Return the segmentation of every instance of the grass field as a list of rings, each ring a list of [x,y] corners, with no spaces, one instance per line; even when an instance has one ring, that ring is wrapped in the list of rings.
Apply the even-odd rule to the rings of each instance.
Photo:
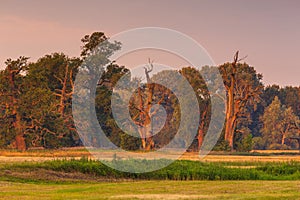
[[[45,150],[21,152],[13,151],[0,151],[0,199],[100,199],[223,199],[294,199],[300,200],[300,157],[293,152],[263,152],[241,155],[213,154],[200,161],[195,153],[186,153],[182,158],[165,169],[146,174],[134,174],[117,172],[96,161],[88,160],[89,154],[85,149],[77,150],[57,150],[53,151]],[[135,165],[133,161],[129,159],[128,164]],[[144,161],[140,163],[147,165],[149,161]],[[77,160],[82,156],[86,158]],[[128,162],[120,160],[115,162]]]
[[[259,199],[263,200],[274,199],[292,199],[296,200],[300,199],[299,193],[300,189],[300,181],[138,181],[134,182],[97,183],[53,184],[22,183],[8,182],[0,182],[0,199],[65,199]]]

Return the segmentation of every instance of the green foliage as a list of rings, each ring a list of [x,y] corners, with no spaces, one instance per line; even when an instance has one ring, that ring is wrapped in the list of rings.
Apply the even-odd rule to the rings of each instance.
[[[15,134],[15,130],[11,128],[10,124],[12,123],[8,120],[1,120],[0,137],[0,148],[13,148],[12,145],[13,141],[14,143]]]
[[[242,152],[248,152],[252,150],[252,146],[253,144],[252,140],[252,136],[251,134],[247,134],[243,136],[241,140],[241,142],[240,140],[237,144],[237,146],[236,150]]]
[[[216,151],[231,151],[231,147],[229,145],[228,141],[222,140],[220,141],[216,144],[216,145],[213,150]]]
[[[140,138],[132,136],[128,134],[124,133],[121,134],[121,139],[120,146],[122,149],[132,151],[132,150],[136,150],[140,149],[141,145],[141,141]]]
[[[265,142],[262,137],[255,137],[252,139],[253,145],[253,149],[256,150],[263,150],[265,147]]]
[[[282,104],[276,95],[271,104],[265,109],[264,113],[261,118],[262,122],[263,122],[263,126],[261,130],[262,134],[262,139],[268,149],[290,149],[285,143],[285,139],[291,136],[296,136],[299,122],[299,118],[294,114],[291,108],[287,108]]]
[[[195,161],[188,161],[182,160],[176,161],[167,167],[159,170],[147,173],[139,173],[137,174],[117,171],[98,161],[94,161],[84,158],[80,160],[63,160],[49,161],[41,163],[25,163],[9,165],[10,170],[19,169],[25,170],[28,169],[33,170],[38,169],[42,169],[66,172],[78,172],[108,179],[123,179],[146,180],[300,180],[300,162],[275,163],[263,163],[265,162],[257,163],[231,162],[208,163]],[[158,164],[167,160],[131,160],[115,160],[111,161],[118,165],[119,164],[126,165],[132,169],[137,167],[150,166]]]

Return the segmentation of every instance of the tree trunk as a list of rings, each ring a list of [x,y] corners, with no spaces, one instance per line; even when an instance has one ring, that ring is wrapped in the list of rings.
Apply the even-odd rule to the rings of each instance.
[[[155,145],[154,142],[152,134],[152,128],[150,111],[152,106],[153,94],[154,90],[154,86],[151,82],[149,74],[152,70],[153,67],[151,63],[149,62],[151,66],[151,68],[150,69],[145,67],[145,73],[147,80],[145,92],[147,97],[145,102],[144,102],[141,89],[140,87],[138,88],[139,104],[139,126],[138,131],[140,135],[141,139],[142,147],[145,150],[149,150],[153,149]]]
[[[203,143],[204,131],[202,128],[199,128],[197,137],[198,141],[198,151],[199,151]]]
[[[16,135],[16,139],[15,137],[16,141],[16,146],[17,150],[24,151],[26,150],[26,146],[25,139],[23,136],[24,135]]]
[[[67,97],[68,99],[67,94],[68,96],[67,91],[67,86],[69,71],[69,67],[67,63],[65,67],[65,72],[63,80],[59,78],[57,79],[61,82],[62,86],[62,89],[60,90],[60,94],[55,94],[60,97],[59,109],[58,110],[61,116],[64,117],[65,114],[66,102]],[[70,79],[72,78],[71,76]]]
[[[284,145],[286,137],[286,133],[283,133],[281,141],[281,145]]]
[[[141,90],[140,87],[138,90],[140,101],[139,107],[140,111],[140,120],[141,124],[140,125],[139,132],[141,137],[142,143],[142,148],[145,150],[150,150],[154,148],[154,143],[152,135],[152,127],[151,120],[150,111],[152,104],[153,92],[153,88],[152,84],[147,84],[146,90],[147,98],[145,107],[144,104],[142,97]]]
[[[198,128],[198,132],[197,136],[198,144],[197,149],[198,147],[198,151],[200,151],[200,149],[203,143],[204,136],[205,120],[207,116],[207,112],[209,111],[205,110],[202,114],[201,116],[201,120],[200,124]],[[208,109],[207,107],[206,109]]]
[[[235,127],[234,128],[235,120],[235,115],[234,110],[235,112],[234,101],[234,85],[233,85],[235,81],[232,81],[229,90],[227,91],[228,95],[228,99],[226,107],[226,114],[225,131],[225,138],[224,138],[228,143],[231,149],[232,151],[233,149],[233,142]]]
[[[15,107],[13,112],[15,116],[15,119],[13,123],[14,129],[15,127],[16,135],[15,139],[16,141],[16,147],[17,149],[22,151],[26,150],[26,145],[25,141],[23,128],[21,120],[20,114],[17,112],[16,107]]]
[[[235,98],[234,91],[235,93],[236,75],[236,65],[238,61],[238,52],[239,54],[238,50],[235,55],[234,60],[232,64],[232,71],[230,75],[230,84],[228,88],[227,86],[227,96],[226,113],[225,132],[225,139],[228,143],[231,149],[232,151],[233,149],[233,141],[235,129],[236,119],[236,115],[237,111],[235,109]]]
[[[13,125],[15,130],[16,135],[15,138],[16,144],[16,148],[23,151],[26,150],[26,145],[24,135],[23,128],[21,120],[21,116],[19,112],[18,111],[18,104],[17,93],[17,89],[15,85],[15,72],[11,71],[9,77],[10,84],[11,90],[11,102],[12,114],[14,117]]]
[[[150,114],[150,110],[152,106],[153,95],[154,89],[154,85],[152,84],[151,83],[149,79],[147,77],[147,88],[146,90],[147,94],[147,98],[145,114],[145,123],[146,135],[146,139],[147,143],[146,150],[150,150],[154,148],[154,143],[152,135],[152,123]],[[148,76],[148,73],[147,74]]]

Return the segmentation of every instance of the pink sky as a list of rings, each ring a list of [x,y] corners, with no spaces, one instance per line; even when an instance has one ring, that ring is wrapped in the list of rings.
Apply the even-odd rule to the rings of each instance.
[[[222,1],[212,0],[201,1],[197,0],[182,1],[178,0],[149,1],[139,0],[115,0],[99,1],[93,0],[81,1],[67,0],[63,1],[55,0],[40,1],[36,0],[19,1],[15,0],[1,0],[0,7],[0,61],[3,68],[6,58],[16,58],[21,55],[30,56],[32,61],[46,54],[57,52],[63,52],[70,56],[79,56],[80,48],[80,39],[86,34],[90,34],[94,31],[103,31],[109,36],[133,28],[149,26],[163,27],[173,29],[189,35],[202,45],[209,53],[217,64],[232,60],[233,55],[236,50],[240,50],[241,55],[248,55],[246,62],[255,67],[259,73],[263,73],[265,84],[294,85],[299,85],[300,66],[298,60],[300,49],[300,1],[296,0],[226,0]],[[153,57],[155,61],[160,62],[164,60],[169,60],[171,65],[181,65],[185,63],[168,55],[161,55],[151,52],[144,52],[119,61],[128,66],[146,59],[146,57]]]

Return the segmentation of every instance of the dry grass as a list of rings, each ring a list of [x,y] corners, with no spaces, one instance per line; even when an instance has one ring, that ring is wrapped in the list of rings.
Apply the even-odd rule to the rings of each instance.
[[[278,153],[276,154],[281,153],[299,153],[299,150],[253,150],[250,152],[256,153],[254,152],[259,153],[270,153],[268,154],[274,153]]]
[[[72,149],[50,150],[34,150],[22,152],[18,151],[6,150],[0,150],[0,162],[17,162],[32,161],[36,162],[64,158],[64,159],[73,158],[78,159],[82,157],[94,158],[91,153],[84,148],[75,148],[77,149],[70,148]],[[210,162],[277,162],[296,161],[300,161],[300,155],[277,155],[259,156],[245,155],[247,156],[239,155],[231,155],[223,154],[217,155],[208,155],[201,159],[198,152],[187,152],[180,157],[181,160],[205,161]],[[94,153],[97,157],[106,160],[110,160],[114,157],[114,152],[110,151],[101,151]],[[282,151],[267,150],[263,151],[255,151],[261,153],[293,153],[298,152],[293,150],[287,151]],[[145,157],[139,157],[142,158],[147,158],[147,153],[144,153]],[[118,156],[123,157],[122,153],[118,153]],[[163,157],[155,157],[156,159],[163,158]],[[142,153],[138,155],[143,155]]]
[[[231,155],[208,155],[203,158],[199,158],[199,154],[197,153],[186,153],[180,158],[183,160],[197,160],[211,162],[277,162],[296,161],[300,161],[300,155],[280,155],[272,156],[274,155],[266,156],[251,156]]]
[[[24,151],[6,150],[0,150],[0,156],[13,157],[79,157],[90,156],[90,153],[84,148],[65,148],[67,149],[51,150],[32,150]]]

